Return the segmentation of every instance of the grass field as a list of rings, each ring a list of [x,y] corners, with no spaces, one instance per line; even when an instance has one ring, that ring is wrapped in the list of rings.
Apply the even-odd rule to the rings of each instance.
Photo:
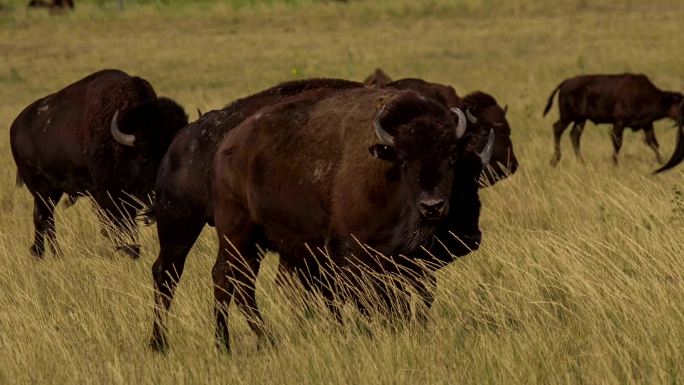
[[[587,125],[583,139],[584,165],[574,159],[567,135],[563,139],[563,158],[557,168],[551,169],[553,113],[544,120],[540,115],[550,92],[563,78],[581,73],[642,71],[663,89],[684,90],[683,5],[680,1],[588,0],[539,1],[468,0],[323,2],[319,1],[128,2],[122,11],[112,2],[78,2],[75,13],[51,16],[45,10],[27,12],[22,1],[10,0],[0,12],[0,150],[0,376],[0,383],[103,384],[257,383],[278,384],[584,384],[684,383],[684,263],[682,259],[684,215],[684,168],[659,176],[648,175],[657,164],[641,133],[626,132],[620,167],[612,166],[609,127]],[[85,199],[69,209],[58,208],[57,228],[65,257],[34,261],[27,252],[32,238],[32,203],[26,190],[14,188],[15,169],[7,135],[12,121],[27,104],[101,68],[118,68],[149,79],[159,93],[177,99],[194,119],[196,106],[207,111],[287,79],[322,76],[362,79],[379,65],[394,77],[412,76],[453,85],[460,95],[479,88],[495,95],[502,104],[508,104],[513,140],[522,168],[508,180],[481,192],[483,247],[439,273],[438,296],[427,326],[409,325],[398,331],[358,320],[342,327],[322,316],[302,317],[301,308],[278,293],[273,283],[277,258],[269,257],[259,282],[258,300],[279,343],[276,348],[257,351],[254,338],[242,316],[232,318],[235,354],[222,356],[214,349],[211,276],[216,244],[213,229],[206,229],[191,255],[172,310],[169,354],[160,356],[147,349],[152,316],[151,266],[158,250],[153,226],[142,230],[143,257],[136,263],[115,252],[100,235],[95,215]],[[656,126],[664,156],[670,155],[676,133],[668,121]]]

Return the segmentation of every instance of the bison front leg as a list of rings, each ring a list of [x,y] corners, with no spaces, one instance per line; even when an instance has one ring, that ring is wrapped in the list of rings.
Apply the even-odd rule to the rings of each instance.
[[[622,145],[623,138],[624,126],[621,122],[615,122],[611,134],[612,144],[613,142],[614,152],[612,157],[615,165],[619,164],[618,163],[618,156],[620,149]]]
[[[659,151],[659,144],[655,135],[653,124],[650,123],[644,127],[645,142],[654,152],[656,156],[656,159],[659,164],[663,164],[664,163],[661,155]]]
[[[139,258],[141,245],[137,241],[137,230],[135,222],[135,218],[139,207],[133,205],[122,199],[106,196],[108,197],[95,197],[96,202],[100,205],[100,217],[105,227],[111,230],[109,238],[112,240],[115,246],[115,250],[123,252],[134,260]],[[102,233],[107,235],[106,231]]]
[[[256,289],[255,284],[261,262],[252,226],[245,221],[240,220],[241,215],[235,213],[225,214],[224,210],[217,210],[217,233],[219,237],[219,250],[217,259],[212,271],[214,285],[216,332],[216,342],[219,349],[223,347],[230,353],[230,336],[228,322],[229,306],[232,300],[245,316],[250,327],[258,339],[258,346],[261,347],[264,340],[272,341],[270,334],[265,331],[263,318],[257,306],[255,293]]]

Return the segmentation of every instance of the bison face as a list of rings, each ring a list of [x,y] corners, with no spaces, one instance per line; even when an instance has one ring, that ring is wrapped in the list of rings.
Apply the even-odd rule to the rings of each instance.
[[[684,95],[678,92],[664,92],[663,101],[663,106],[666,110],[666,114],[669,118],[677,120],[679,113],[679,106],[684,99]]]
[[[188,123],[188,118],[181,106],[168,98],[158,98],[141,103],[133,107],[122,115],[120,119],[117,119],[118,112],[112,120],[111,129],[113,138],[119,143],[136,149],[142,162],[150,162],[157,165],[170,145],[173,138],[178,131]]]
[[[502,108],[497,104],[495,99],[489,95],[481,92],[475,92],[463,98],[464,106],[467,112],[469,127],[469,133],[479,140],[476,146],[480,152],[484,149],[489,131],[494,130],[496,139],[490,163],[483,171],[483,187],[488,187],[516,172],[519,165],[512,146],[512,142],[510,138],[511,130],[506,117],[507,107]]]
[[[377,158],[394,163],[386,175],[392,181],[398,182],[400,188],[401,202],[411,202],[402,209],[404,213],[413,213],[422,224],[435,225],[445,218],[449,210],[449,198],[453,181],[453,166],[458,157],[457,145],[458,139],[464,135],[467,123],[465,115],[458,109],[454,115],[436,103],[420,97],[416,98],[407,97],[405,101],[400,99],[382,107],[377,114],[374,123],[376,135],[380,142],[370,148],[371,154]],[[413,92],[408,94],[417,97]]]

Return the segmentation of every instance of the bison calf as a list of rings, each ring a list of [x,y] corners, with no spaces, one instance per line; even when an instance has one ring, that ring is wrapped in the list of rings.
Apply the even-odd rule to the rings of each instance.
[[[646,144],[654,151],[658,162],[663,163],[652,122],[664,118],[676,119],[678,106],[684,97],[682,93],[659,90],[644,74],[618,74],[616,75],[583,75],[564,80],[551,94],[544,110],[543,117],[547,114],[551,108],[554,96],[558,92],[559,118],[553,125],[555,151],[550,164],[554,167],[561,159],[560,142],[561,136],[569,124],[574,123],[570,134],[575,154],[581,161],[580,138],[587,120],[597,124],[613,124],[611,136],[614,149],[613,158],[614,163],[618,164],[618,154],[622,145],[623,131],[628,127],[634,130],[643,130]]]

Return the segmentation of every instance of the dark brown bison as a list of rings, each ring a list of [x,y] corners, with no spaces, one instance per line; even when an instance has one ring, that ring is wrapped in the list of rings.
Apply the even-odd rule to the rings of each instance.
[[[658,173],[666,171],[676,166],[684,160],[684,100],[679,106],[678,112],[677,125],[677,139],[676,143],[675,148],[671,157],[662,167],[655,171],[655,173]]]
[[[53,9],[64,9],[68,8],[74,10],[74,0],[53,0],[49,1],[43,0],[31,0],[28,5],[29,8],[39,8],[41,7]]]
[[[545,116],[551,108],[554,96],[558,92],[559,118],[553,125],[555,150],[551,163],[554,167],[559,161],[561,156],[560,147],[561,136],[569,124],[574,123],[570,134],[575,154],[581,161],[580,138],[587,120],[591,121],[595,124],[613,124],[611,136],[614,149],[613,158],[614,163],[618,164],[618,154],[621,147],[624,129],[628,127],[634,130],[644,130],[645,142],[655,153],[658,162],[663,163],[652,122],[667,117],[677,119],[677,108],[684,97],[680,92],[661,91],[643,74],[618,74],[616,75],[582,75],[564,80],[554,90],[549,98],[543,114]]]
[[[393,80],[383,71],[378,67],[374,73],[364,80],[364,84],[371,86],[385,87],[404,90],[413,90],[424,96],[432,99],[448,107],[456,107],[460,99],[457,95],[455,89],[448,85],[444,85],[437,83],[429,82],[422,79],[414,78],[406,78],[397,80]]]
[[[312,79],[285,83],[246,98],[238,100],[221,110],[208,112],[181,131],[174,141],[162,162],[157,179],[154,214],[157,221],[157,229],[160,242],[160,253],[152,269],[156,292],[155,319],[151,341],[152,348],[163,350],[167,346],[163,325],[163,321],[173,298],[176,286],[182,275],[187,255],[205,224],[214,225],[214,211],[211,195],[210,171],[213,157],[222,138],[235,127],[262,108],[276,104],[293,96],[302,97],[313,94],[315,98],[322,98],[329,93],[335,93],[343,90],[364,88],[360,83],[330,79]],[[475,249],[479,240],[479,228],[473,235],[467,234],[462,237],[471,249]],[[376,147],[380,154],[392,155],[381,147]],[[275,248],[283,254],[288,251],[281,248]],[[471,225],[460,227],[471,231]]]
[[[49,245],[55,254],[59,253],[56,236],[53,212],[55,206],[64,194],[68,195],[70,205],[81,195],[90,195],[101,210],[100,214],[122,231],[119,241],[127,238],[133,243],[117,245],[134,258],[139,257],[139,246],[135,241],[133,221],[140,202],[145,202],[152,189],[159,163],[173,137],[188,121],[182,107],[170,99],[157,97],[151,85],[145,80],[117,70],[103,70],[90,75],[55,93],[35,101],[22,111],[12,124],[10,131],[11,148],[18,171],[17,184],[24,183],[34,197],[34,214],[35,240],[29,251],[36,257],[42,257],[44,252],[44,236],[48,237]]]
[[[467,126],[465,114],[456,109],[456,115],[442,106],[413,92],[387,89],[349,89],[328,96],[304,95],[260,110],[228,133],[217,150],[213,162],[212,184],[214,221],[219,239],[219,252],[213,271],[218,340],[229,348],[229,330],[226,317],[232,300],[247,317],[254,332],[260,337],[265,335],[255,297],[255,282],[260,263],[259,246],[279,251],[285,264],[297,266],[316,257],[310,250],[326,250],[329,265],[336,275],[323,281],[344,282],[348,285],[366,281],[365,270],[380,273],[392,271],[394,262],[368,256],[365,246],[385,256],[409,255],[430,240],[448,212],[453,179],[453,165],[465,152],[457,145]]]
[[[462,98],[458,97],[453,87],[414,78],[399,79],[393,81],[383,70],[379,68],[363,82],[368,85],[407,90],[413,90],[448,107],[458,107],[467,111],[470,122],[467,130],[483,139],[476,145],[481,152],[485,147],[489,131],[493,128],[496,138],[491,162],[487,169],[483,171],[484,180],[483,187],[490,186],[514,173],[520,165],[513,150],[511,138],[511,129],[506,117],[507,107],[501,107],[493,96],[480,91],[475,91]]]

